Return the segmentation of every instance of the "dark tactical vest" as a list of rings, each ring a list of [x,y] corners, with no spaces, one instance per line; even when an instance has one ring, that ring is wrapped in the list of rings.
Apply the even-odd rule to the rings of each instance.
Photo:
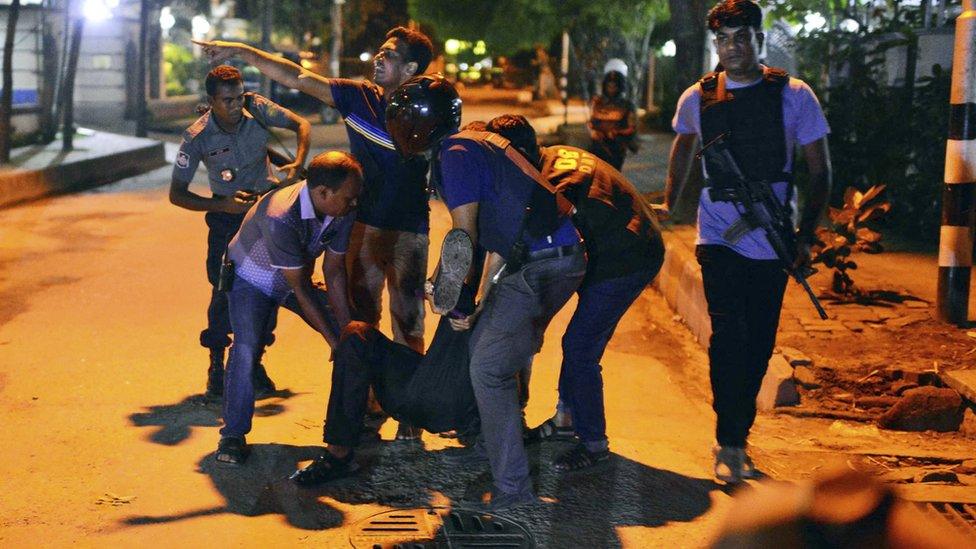
[[[562,215],[557,204],[555,195],[535,181],[532,174],[525,172],[512,161],[489,163],[500,172],[491,174],[495,185],[496,201],[482,200],[479,204],[478,227],[480,243],[488,250],[498,253],[508,260],[516,243],[532,238],[542,238],[549,235],[559,227]],[[506,156],[506,149],[511,147],[510,142],[502,136],[488,132],[462,131],[444,139],[441,148],[442,152],[455,144],[484,148],[490,155]]]
[[[724,90],[724,79],[716,72],[710,73],[700,80],[701,94],[700,118],[703,144],[707,144],[722,134],[726,134],[732,152],[744,175],[750,180],[767,182],[792,181],[792,174],[783,171],[787,158],[782,99],[782,91],[789,81],[789,75],[781,69],[766,67],[760,83],[744,88]],[[709,163],[706,156],[706,168],[709,178],[707,184],[717,188],[729,187],[728,180],[723,180],[721,169]]]

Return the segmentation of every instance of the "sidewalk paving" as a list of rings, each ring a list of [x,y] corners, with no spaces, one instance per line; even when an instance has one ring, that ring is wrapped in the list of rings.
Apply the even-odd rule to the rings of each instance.
[[[33,145],[16,148],[11,152],[11,166],[0,167],[0,208],[48,196],[86,189],[149,171],[165,164],[163,143],[154,140],[121,135],[103,131],[85,132],[74,137],[74,150],[65,152],[61,148],[61,141],[57,140],[46,145]]]
[[[777,355],[798,355],[805,365],[830,369],[823,391],[812,396],[819,398],[877,370],[897,369],[918,372],[931,371],[971,401],[976,395],[976,333],[941,322],[936,319],[937,254],[895,251],[878,254],[859,254],[854,257],[860,267],[851,274],[860,288],[892,292],[901,302],[841,303],[823,302],[830,319],[821,321],[803,288],[791,280],[787,285],[777,338]],[[655,283],[675,313],[679,315],[700,344],[707,347],[711,329],[699,266],[694,253],[695,231],[692,225],[672,225],[665,235],[667,254],[662,271]],[[831,271],[818,264],[819,272],[810,278],[811,286],[818,295],[829,286]],[[971,282],[970,317],[976,317],[976,281]],[[783,363],[799,362],[788,356]],[[776,375],[772,366],[767,377]],[[957,371],[958,375],[948,376],[949,371]],[[865,394],[870,394],[869,387],[864,387]]]

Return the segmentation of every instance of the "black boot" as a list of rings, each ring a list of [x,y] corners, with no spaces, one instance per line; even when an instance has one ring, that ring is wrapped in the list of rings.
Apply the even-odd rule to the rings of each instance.
[[[224,382],[224,348],[210,348],[210,364],[208,370],[208,378],[206,388],[206,396],[218,398],[223,396]]]
[[[265,398],[272,395],[276,390],[275,384],[268,375],[264,365],[260,362],[263,352],[259,356],[252,372],[252,379],[254,387],[255,399]]]

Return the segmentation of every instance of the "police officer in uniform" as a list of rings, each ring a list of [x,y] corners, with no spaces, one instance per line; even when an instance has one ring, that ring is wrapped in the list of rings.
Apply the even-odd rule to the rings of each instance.
[[[172,204],[190,210],[207,212],[205,218],[209,229],[206,268],[212,291],[207,313],[208,327],[200,333],[200,344],[210,350],[207,389],[208,396],[221,396],[223,392],[224,352],[231,342],[227,298],[224,292],[218,291],[218,281],[222,259],[230,240],[238,230],[246,212],[260,196],[279,185],[293,183],[301,170],[309,148],[310,125],[306,120],[258,95],[244,92],[242,76],[236,68],[223,65],[214,68],[206,77],[206,87],[210,109],[185,131],[174,167],[169,197]],[[273,174],[268,156],[269,127],[287,128],[297,133],[296,156],[292,162],[279,168],[286,178],[281,183]],[[207,168],[212,197],[202,196],[189,190],[189,185],[201,160]],[[258,395],[274,392],[275,386],[260,363],[253,371]],[[276,315],[271,315],[265,345],[271,344]]]
[[[749,180],[767,182],[778,199],[785,205],[793,204],[794,192],[792,181],[794,148],[798,146],[810,173],[797,232],[797,264],[809,263],[811,242],[830,193],[830,165],[826,135],[830,132],[817,99],[808,85],[780,70],[760,65],[758,57],[764,37],[761,31],[762,11],[752,0],[722,0],[708,14],[708,26],[712,33],[722,69],[688,88],[679,100],[673,126],[677,134],[672,147],[664,208],[672,207],[687,179],[698,147],[724,135],[743,173]],[[717,417],[714,475],[727,483],[760,476],[746,452],[746,441],[756,414],[755,400],[773,350],[787,274],[761,229],[742,230],[741,218],[719,167],[704,165],[707,183],[699,199],[696,255],[701,265],[704,289],[712,326],[709,354],[713,404]]]

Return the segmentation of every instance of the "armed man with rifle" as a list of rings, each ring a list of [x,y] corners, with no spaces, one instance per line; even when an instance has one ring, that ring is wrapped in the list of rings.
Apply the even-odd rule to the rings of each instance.
[[[758,62],[763,41],[761,8],[751,0],[722,0],[708,13],[708,27],[712,32],[721,67],[687,89],[679,100],[673,123],[677,135],[672,146],[664,207],[672,208],[688,178],[696,156],[703,158],[706,183],[699,199],[696,254],[702,269],[704,289],[712,326],[709,354],[713,404],[717,417],[714,475],[725,482],[734,483],[761,476],[746,452],[746,441],[757,411],[755,401],[773,349],[788,275],[803,283],[809,273],[810,245],[829,196],[831,171],[826,136],[830,130],[815,95],[806,83]],[[794,232],[791,216],[795,202],[793,179],[793,152],[799,146],[810,174],[798,227]]]

